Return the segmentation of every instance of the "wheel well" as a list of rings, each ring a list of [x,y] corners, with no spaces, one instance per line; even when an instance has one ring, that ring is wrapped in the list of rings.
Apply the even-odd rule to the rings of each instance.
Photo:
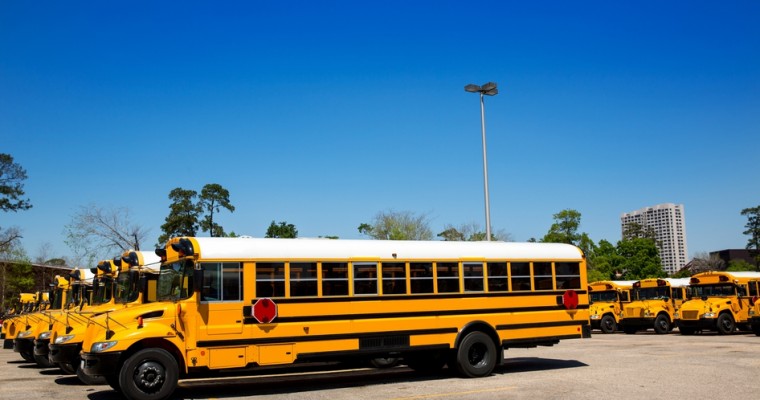
[[[181,376],[186,369],[184,358],[177,347],[170,342],[159,338],[149,338],[140,341],[132,345],[129,349],[122,353],[119,363],[122,364],[132,355],[141,350],[148,348],[160,348],[167,351],[174,357],[177,362]]]
[[[669,320],[667,321],[672,321],[669,314],[668,313],[664,311],[660,311],[657,315],[656,317],[663,316],[663,315]]]
[[[461,329],[457,336],[455,344],[455,348],[458,348],[461,342],[465,336],[471,332],[475,331],[479,331],[484,333],[488,335],[492,340],[497,349],[501,349],[502,348],[500,340],[498,335],[495,329],[489,324],[485,322],[481,321],[476,321],[468,324]]]

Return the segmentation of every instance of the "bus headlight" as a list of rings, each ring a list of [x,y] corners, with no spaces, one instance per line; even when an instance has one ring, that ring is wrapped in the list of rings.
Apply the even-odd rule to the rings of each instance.
[[[19,334],[17,336],[18,340],[19,339],[25,338],[31,335],[31,330],[27,330],[25,331],[19,332]]]
[[[593,315],[592,316],[591,314],[590,319],[595,320],[600,319],[600,316],[596,314]]]
[[[116,345],[118,341],[108,341],[106,342],[97,342],[93,344],[91,348],[91,352],[96,353],[105,351]]]
[[[64,336],[59,336],[55,339],[54,343],[57,344],[62,344],[67,342],[71,340],[76,336],[74,335],[62,335]]]
[[[704,314],[703,313],[703,318],[715,318],[716,314],[713,312],[708,312]]]
[[[674,319],[680,319],[680,315],[679,312],[675,312],[674,315]]]
[[[51,333],[51,331],[47,331],[42,333],[41,333],[38,338],[38,340],[49,340]]]

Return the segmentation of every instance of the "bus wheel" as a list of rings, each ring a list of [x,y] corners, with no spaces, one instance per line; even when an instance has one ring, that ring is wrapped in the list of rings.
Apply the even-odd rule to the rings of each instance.
[[[727,313],[723,313],[718,316],[717,323],[717,327],[718,333],[724,335],[733,333],[735,329],[735,324],[733,319],[731,315]]]
[[[23,359],[28,362],[35,362],[34,356],[32,352],[26,351],[21,351],[20,354]]]
[[[48,368],[53,367],[53,365],[49,360],[47,356],[48,355],[43,356],[33,355],[34,362],[40,367],[44,368]]]
[[[58,364],[58,366],[64,374],[71,375],[72,375],[76,374],[77,370],[71,363],[66,363],[62,362]]]
[[[378,358],[371,359],[369,363],[372,367],[381,369],[386,368],[390,368],[396,366],[399,362],[399,358],[391,357],[380,357]]]
[[[147,348],[137,352],[127,359],[119,373],[119,385],[123,394],[129,399],[142,399],[161,400],[166,399],[173,393],[177,386],[179,374],[178,363],[168,351],[158,348]]]
[[[456,351],[456,361],[457,369],[463,376],[470,377],[482,377],[491,374],[497,362],[497,354],[496,347],[492,339],[485,333],[479,331],[475,331],[466,335]]]
[[[617,324],[615,321],[614,317],[608,314],[609,315],[604,315],[601,321],[600,326],[601,331],[606,334],[613,333],[617,330]]]
[[[117,373],[112,373],[114,374],[107,375],[104,377],[106,382],[111,388],[120,393],[121,393],[121,389],[119,385],[119,374]]]
[[[668,317],[664,315],[658,315],[655,320],[654,325],[654,329],[657,334],[664,334],[669,333],[671,329],[670,322]]]

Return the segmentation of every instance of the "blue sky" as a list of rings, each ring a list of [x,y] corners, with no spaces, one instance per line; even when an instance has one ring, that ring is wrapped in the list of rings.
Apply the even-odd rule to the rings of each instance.
[[[479,97],[462,90],[467,83],[498,82],[500,94],[485,99],[492,226],[519,241],[544,236],[558,211],[569,208],[582,212],[581,229],[595,239],[620,240],[619,214],[666,202],[684,204],[689,254],[746,246],[741,209],[760,205],[757,154],[760,143],[760,3],[754,1],[530,2],[521,1],[245,2],[4,2],[0,3],[0,152],[9,153],[28,171],[25,190],[34,207],[30,211],[0,215],[0,227],[19,226],[27,253],[33,257],[46,242],[57,256],[73,253],[64,243],[64,227],[79,206],[126,207],[137,223],[149,229],[154,242],[169,211],[168,192],[177,187],[199,191],[205,183],[219,183],[230,191],[236,212],[218,217],[226,231],[262,237],[271,220],[292,222],[304,237],[331,235],[359,239],[358,225],[386,209],[427,215],[436,234],[447,224],[484,223]]]

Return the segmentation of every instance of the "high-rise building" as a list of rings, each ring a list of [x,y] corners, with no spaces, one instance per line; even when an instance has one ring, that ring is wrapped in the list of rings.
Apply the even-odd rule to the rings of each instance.
[[[633,223],[637,224],[644,230],[650,230],[654,232],[662,264],[663,270],[670,274],[678,271],[686,264],[688,255],[686,238],[684,208],[682,204],[666,203],[644,208],[627,213],[621,214],[621,230],[625,234],[626,226]]]

